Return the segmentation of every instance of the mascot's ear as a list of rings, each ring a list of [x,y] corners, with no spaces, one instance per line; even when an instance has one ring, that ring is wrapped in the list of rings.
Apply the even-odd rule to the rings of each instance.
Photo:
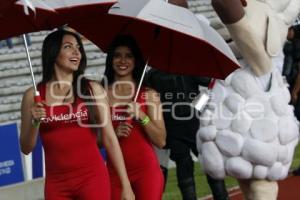
[[[265,46],[267,53],[271,56],[276,56],[280,52],[282,47],[281,40],[280,31],[278,23],[275,17],[273,16],[269,16],[267,19],[267,23],[266,38],[266,42]]]

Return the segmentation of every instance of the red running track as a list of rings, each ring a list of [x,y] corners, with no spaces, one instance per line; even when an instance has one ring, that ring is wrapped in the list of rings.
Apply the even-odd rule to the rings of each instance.
[[[278,199],[276,200],[300,200],[300,176],[289,176],[288,178],[284,180],[279,182],[279,192]],[[239,189],[234,189],[229,192],[230,198],[230,200],[243,200],[242,194],[241,193]],[[213,198],[210,197],[202,199],[203,200],[213,200],[211,199]]]

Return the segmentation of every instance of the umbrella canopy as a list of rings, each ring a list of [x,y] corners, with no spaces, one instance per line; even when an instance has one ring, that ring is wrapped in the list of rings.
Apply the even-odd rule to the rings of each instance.
[[[110,7],[117,1],[113,0],[42,0],[25,0],[14,2],[11,1],[10,3],[5,5],[1,4],[2,11],[0,14],[0,27],[3,27],[0,32],[0,40],[26,33],[38,31],[43,30],[49,30],[54,28],[59,27],[65,24],[73,17],[73,21],[80,17],[85,17],[83,16],[91,17],[93,13],[100,13],[107,12]],[[35,101],[40,102],[39,93],[37,90],[29,53],[26,40],[24,35],[23,35],[25,47],[32,79],[34,90]]]
[[[68,23],[69,20],[75,20],[79,18],[90,17],[94,15],[102,14],[107,12],[111,6],[117,2],[116,0],[3,0],[0,5],[0,27],[2,27],[0,34],[0,40],[15,36],[26,33],[39,31],[42,30],[50,30]]]
[[[12,5],[13,5],[14,2],[18,0],[4,0],[6,1],[2,1],[0,5],[0,16],[1,14],[2,13],[8,8]]]
[[[223,39],[219,36],[217,32],[204,22],[198,20],[196,16],[187,9],[172,5],[160,0],[121,0],[112,7],[107,15],[92,18],[78,19],[80,20],[70,22],[70,26],[75,29],[98,46],[105,52],[108,50],[109,45],[117,34],[130,34],[136,39],[148,64],[163,71],[178,74],[206,76],[222,79],[239,67],[239,66],[233,54]]]
[[[42,0],[28,0],[24,1],[18,1],[12,5],[8,7],[5,11],[0,14],[0,27],[6,27],[0,30],[0,40],[10,37],[19,35],[24,33],[40,31],[41,30],[50,30],[54,28],[59,27],[65,24],[70,20],[75,20],[79,18],[92,17],[96,13],[98,14],[107,12],[112,5],[117,2],[114,0]],[[26,14],[24,11],[24,6],[27,7],[26,2],[28,2],[35,9]]]
[[[100,15],[104,13],[107,13],[111,7],[113,5],[118,1],[116,0],[43,0],[43,2],[47,3],[47,5],[54,9],[55,9],[55,11],[59,13],[60,17],[63,17],[66,22],[73,21],[84,18],[89,18]]]
[[[19,1],[10,6],[0,14],[0,27],[3,27],[0,32],[0,40],[8,38],[13,36],[17,36],[24,33],[33,32],[48,29],[52,29],[65,23],[63,20],[59,20],[59,17],[56,11],[41,1],[34,1],[30,2],[34,9],[35,10],[30,10],[27,15],[24,11],[24,6],[26,7],[23,1]]]

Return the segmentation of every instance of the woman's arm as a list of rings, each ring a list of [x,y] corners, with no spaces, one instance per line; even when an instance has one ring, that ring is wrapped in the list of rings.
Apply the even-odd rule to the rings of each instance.
[[[22,101],[21,110],[21,126],[20,141],[21,151],[26,155],[32,152],[33,148],[35,147],[38,134],[38,129],[39,121],[42,117],[46,117],[45,109],[43,108],[43,104],[39,103],[35,105],[34,100],[33,94],[34,94],[33,88],[30,88],[24,93]],[[33,123],[34,119],[36,121]]]
[[[140,109],[138,104],[134,102],[130,104],[132,106],[129,106],[128,113],[134,115],[139,121],[143,121],[148,115],[150,121],[146,123],[148,124],[142,125],[148,137],[153,144],[159,148],[163,148],[165,146],[166,142],[166,131],[162,113],[162,108],[160,100],[159,95],[157,92],[152,89],[148,89],[145,94],[146,101],[145,102],[148,109],[147,113],[145,113]],[[137,112],[134,111],[139,111]]]
[[[104,90],[100,85],[95,82],[91,82],[92,91],[94,96],[96,105],[95,104],[96,118],[98,123],[102,125],[103,129],[102,136],[104,146],[113,165],[117,173],[118,173],[123,190],[123,199],[130,200],[134,199],[134,195],[132,191],[128,177],[126,172],[125,167],[123,156],[115,133],[112,125],[110,112],[109,105],[107,100],[107,96]]]

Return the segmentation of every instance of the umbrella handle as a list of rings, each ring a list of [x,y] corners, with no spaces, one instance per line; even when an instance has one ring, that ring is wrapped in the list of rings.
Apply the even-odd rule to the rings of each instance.
[[[131,125],[133,124],[133,119],[131,118],[129,118],[125,120],[125,123],[127,123]]]
[[[134,121],[133,117],[128,116],[128,118],[127,116],[124,122],[129,124],[132,125],[133,123],[133,119]]]
[[[39,91],[35,90],[34,93],[34,102],[37,103],[42,103],[42,99],[40,95]],[[42,118],[39,120],[43,120],[46,118]]]
[[[42,101],[39,91],[35,91],[34,94],[34,102],[37,103],[41,103]]]

